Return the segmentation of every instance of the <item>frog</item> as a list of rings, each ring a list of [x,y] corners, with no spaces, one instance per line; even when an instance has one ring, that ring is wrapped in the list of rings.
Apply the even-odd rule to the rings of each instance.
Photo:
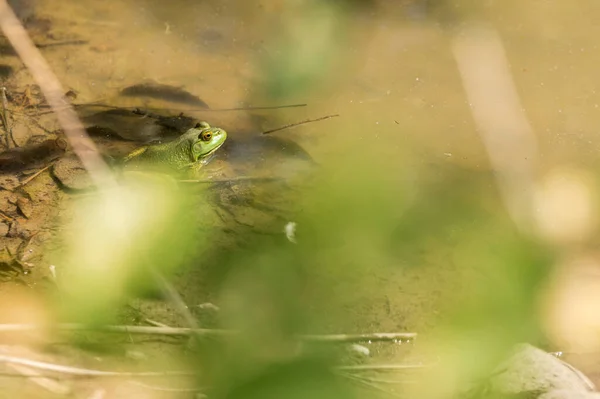
[[[225,130],[217,127],[211,127],[205,120],[198,123],[175,140],[165,143],[153,144],[140,147],[132,151],[121,160],[121,164],[125,170],[137,169],[142,165],[154,165],[167,168],[178,171],[193,168],[197,169],[208,163],[212,158],[215,152],[223,145],[227,138],[227,134]]]
[[[216,127],[211,127],[207,122],[203,121],[198,123],[173,141],[162,143],[151,144],[136,148],[121,159],[115,159],[109,156],[105,158],[112,168],[120,177],[133,176],[152,171],[165,172],[169,175],[178,174],[184,174],[190,171],[197,171],[209,162],[217,151],[225,142],[227,138],[226,130]],[[64,190],[70,192],[88,192],[91,188],[92,182],[77,157],[74,155],[64,158],[52,166],[51,173],[53,180]]]

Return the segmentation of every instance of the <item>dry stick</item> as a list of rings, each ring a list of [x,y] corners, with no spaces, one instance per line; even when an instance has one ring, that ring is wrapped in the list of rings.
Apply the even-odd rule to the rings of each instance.
[[[380,387],[375,383],[370,382],[352,375],[344,373],[340,373],[340,375],[351,380],[363,385],[367,386],[371,388],[379,391],[394,397],[399,397],[399,394],[392,392]]]
[[[175,109],[169,108],[161,108],[145,107],[142,109],[138,107],[122,107],[110,105],[99,102],[93,102],[89,103],[72,104],[73,107],[92,106],[103,108],[123,110],[128,110],[137,115],[145,115],[153,117],[149,111],[161,111],[184,112],[192,112],[196,111],[207,112],[222,112],[237,111],[260,110],[269,110],[304,107],[308,105],[307,103],[299,104],[294,104],[275,106],[254,106],[231,108],[222,108],[218,109],[202,108],[198,107],[194,108],[188,108],[184,109],[180,108]],[[43,112],[38,112],[37,115],[44,115],[50,112],[45,111]]]
[[[29,367],[24,366],[19,364],[8,363],[7,365],[29,379],[30,381],[51,392],[55,394],[62,395],[66,395],[71,391],[70,387],[60,383],[41,374],[37,371]]]
[[[472,115],[488,154],[491,163],[496,173],[497,181],[503,200],[513,220],[520,229],[528,231],[534,226],[533,198],[535,185],[535,171],[538,161],[538,145],[535,135],[526,115],[513,80],[501,37],[493,27],[472,25],[466,25],[452,39],[452,49],[469,103]]]
[[[143,326],[114,325],[95,327],[77,324],[66,323],[57,325],[56,328],[60,330],[71,331],[94,331],[110,333],[118,333],[177,336],[187,336],[192,334],[212,336],[220,336],[233,335],[239,332],[231,330],[214,329],[165,327]],[[418,333],[372,333],[370,334],[361,334],[301,335],[297,337],[301,340],[309,342],[328,343],[352,343],[350,342],[409,340],[415,339]],[[41,326],[33,324],[0,324],[0,332],[22,332],[39,330]]]
[[[190,376],[197,374],[192,371],[183,371],[179,370],[173,371],[155,371],[133,372],[127,372],[107,371],[66,366],[19,357],[4,355],[0,355],[0,362],[25,366],[37,369],[66,374],[74,376],[87,377],[141,377]],[[369,370],[373,370],[384,369],[389,370],[392,366],[395,369],[402,369],[423,367],[425,366],[393,365],[370,365]],[[356,366],[338,366],[336,370],[348,370],[352,369],[357,370]]]
[[[1,218],[8,221],[12,222],[14,219],[6,214],[2,211],[0,209],[0,218]]]
[[[145,318],[144,321],[149,324],[156,327],[169,327],[169,326],[163,323],[151,319]]]
[[[15,372],[16,373],[4,372],[0,372],[0,378],[4,377],[9,378],[13,378],[26,379],[31,377],[31,375],[24,374]]]
[[[351,376],[370,382],[376,383],[395,384],[417,384],[418,382],[419,381],[413,379],[411,380],[394,380],[378,378],[369,377],[361,374],[348,373],[344,372],[340,372],[340,375]]]
[[[34,44],[38,48],[45,48],[61,46],[72,45],[82,45],[90,43],[86,40],[69,40],[67,41],[62,41],[58,42],[48,43]]]
[[[126,372],[106,371],[65,366],[18,357],[5,355],[0,355],[0,362],[21,365],[37,369],[84,377],[145,377],[168,376],[192,376],[196,373],[187,371],[169,371],[157,372],[153,371],[139,372]]]
[[[138,381],[133,380],[129,381],[129,382],[135,385],[145,388],[158,391],[169,392],[202,392],[202,389],[198,388],[176,388],[157,386],[143,383]]]
[[[179,183],[196,183],[201,184],[222,183],[229,183],[245,181],[273,181],[284,180],[280,177],[261,177],[243,176],[239,176],[241,177],[236,177],[224,179],[204,179],[178,180]]]
[[[172,304],[181,314],[184,318],[188,326],[196,330],[199,326],[189,308],[181,296],[170,282],[159,272],[154,268],[151,267],[150,270],[153,275],[155,280],[159,283],[164,294]],[[192,344],[194,336],[190,336],[188,342],[188,347]]]
[[[432,365],[410,364],[384,364],[380,365],[374,364],[367,364],[363,365],[339,366],[336,368],[339,370],[344,370],[363,371],[367,370],[386,371],[409,370],[419,369],[432,367]]]
[[[115,184],[115,180],[92,140],[90,139],[72,107],[68,106],[68,102],[63,94],[65,91],[45,60],[28,35],[26,31],[5,0],[0,0],[0,28],[30,72],[42,91],[48,103],[54,111],[61,126],[74,151],[96,184],[101,187]]]
[[[50,168],[54,163],[50,163],[50,164],[39,170],[29,177],[22,182],[14,189],[19,188],[20,188],[28,184],[29,183],[42,173]]]
[[[185,318],[186,322],[191,328],[196,329],[198,328],[198,324],[192,314],[187,305],[184,301],[181,296],[173,286],[163,275],[153,268],[150,268],[151,272],[156,280],[161,286],[161,288],[164,294],[173,305],[182,315]]]
[[[301,104],[294,104],[274,106],[250,106],[246,107],[224,108],[213,109],[209,108],[199,108],[177,109],[149,108],[145,108],[145,110],[162,111],[192,112],[194,111],[211,112],[223,112],[236,111],[259,110],[270,110],[292,108],[304,107],[308,105],[305,103]]]
[[[268,134],[286,129],[309,123],[324,120],[335,117],[339,117],[339,114],[333,114],[335,115],[330,115],[314,119],[310,119],[295,123],[287,125],[274,129],[265,131],[261,134]]]
[[[6,88],[2,86],[1,91],[2,115],[1,113],[3,124],[5,129],[6,137],[6,142],[7,148],[10,148],[10,141],[12,141],[14,147],[17,147],[16,142],[14,139],[12,132],[12,128],[9,123],[8,113],[8,102],[6,96]]]
[[[404,340],[408,341],[417,338],[417,333],[369,333],[367,334],[334,334],[312,335],[301,335],[300,338],[305,341],[318,342],[332,342],[341,343],[362,342],[369,341],[373,342],[380,341],[400,341]]]

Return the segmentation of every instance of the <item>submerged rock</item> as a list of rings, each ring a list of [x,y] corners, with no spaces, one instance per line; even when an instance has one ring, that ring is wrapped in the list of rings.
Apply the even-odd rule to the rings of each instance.
[[[81,162],[75,155],[70,155],[72,156],[63,157],[52,166],[51,171],[51,175],[53,179],[63,190],[70,191],[83,191],[90,190],[93,186],[93,181]]]
[[[516,397],[544,399],[583,398],[600,398],[600,393],[596,393],[594,384],[582,373],[572,366],[549,353],[528,344],[519,344],[513,353],[493,374],[488,383],[487,391],[492,393],[491,397]]]

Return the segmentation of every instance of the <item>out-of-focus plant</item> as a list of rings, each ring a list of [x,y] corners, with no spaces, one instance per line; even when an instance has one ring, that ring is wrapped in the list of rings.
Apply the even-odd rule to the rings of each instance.
[[[344,318],[354,330],[329,332],[366,332],[371,323],[353,318],[352,307],[358,298],[375,311],[384,304],[382,290],[397,283],[381,276],[423,273],[411,283],[418,284],[423,296],[439,294],[433,305],[423,306],[424,300],[406,295],[402,306],[420,313],[422,319],[433,318],[438,305],[445,310],[431,340],[418,349],[423,353],[441,359],[440,368],[432,368],[420,384],[399,388],[413,397],[450,397],[468,382],[486,375],[513,344],[522,341],[538,342],[543,338],[538,318],[540,290],[550,274],[554,253],[535,238],[519,231],[503,208],[491,174],[477,174],[443,165],[433,181],[424,182],[418,172],[426,167],[402,162],[411,149],[408,145],[389,157],[384,156],[385,139],[356,142],[361,135],[358,121],[353,120],[343,127],[349,141],[338,144],[339,154],[321,163],[315,185],[296,198],[303,210],[289,215],[298,226],[295,244],[286,239],[283,229],[278,237],[250,236],[244,248],[227,248],[215,266],[227,271],[219,298],[222,326],[240,331],[222,342],[204,340],[199,347],[198,367],[202,385],[210,385],[212,397],[244,398],[265,397],[348,397],[352,395],[331,370],[335,360],[320,352],[310,352],[295,340],[295,335],[337,327]],[[138,185],[121,187],[91,198],[80,206],[71,231],[70,242],[60,260],[65,274],[57,276],[71,299],[64,304],[71,319],[105,322],[126,296],[155,286],[151,270],[167,273],[182,263],[186,255],[212,242],[197,232],[196,221],[189,217],[202,199],[185,197],[167,181],[142,179]],[[274,100],[301,95],[327,79],[341,62],[350,19],[343,2],[292,1],[281,17],[280,37],[274,38],[268,58],[264,59],[264,94]],[[418,248],[450,254],[438,266],[447,278],[431,289],[438,272],[414,255]],[[391,309],[391,318],[404,310]]]
[[[262,78],[258,83],[257,92],[270,99],[280,100],[305,96],[315,87],[323,85],[328,78],[336,78],[338,74],[344,70],[345,61],[348,56],[349,36],[351,32],[352,12],[347,2],[339,2],[312,0],[301,1],[289,1],[282,13],[273,22],[272,33],[274,37],[267,43],[265,55],[260,60]]]
[[[181,265],[183,260],[202,247],[203,241],[197,237],[197,230],[194,225],[197,205],[181,192],[173,180],[156,175],[130,174],[125,184],[98,192],[79,202],[75,208],[73,220],[64,229],[65,246],[57,258],[59,287],[63,290],[61,306],[69,319],[94,323],[109,322],[129,295],[142,295],[156,292],[160,287],[156,279],[156,273],[167,275]]]

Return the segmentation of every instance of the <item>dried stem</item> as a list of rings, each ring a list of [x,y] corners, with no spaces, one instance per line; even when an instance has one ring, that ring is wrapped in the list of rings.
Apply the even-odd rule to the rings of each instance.
[[[42,173],[50,168],[54,163],[50,163],[50,164],[39,170],[32,175],[27,178],[22,182],[15,188],[21,188],[28,184],[29,183]]]
[[[295,123],[283,126],[278,128],[265,131],[263,134],[268,134],[286,129],[298,126],[309,123],[328,119],[339,116],[339,114],[335,114],[333,115],[329,115],[322,117],[314,119],[310,119]]]
[[[110,333],[121,333],[155,335],[187,336],[192,334],[210,336],[224,336],[236,334],[237,332],[232,330],[191,328],[166,327],[144,326],[112,325],[107,326],[95,327],[78,324],[60,324],[55,327],[60,330],[69,331],[94,331]],[[297,337],[301,340],[307,342],[326,343],[344,343],[373,341],[385,341],[412,340],[417,337],[417,333],[371,333],[369,334],[347,334],[301,335]],[[0,324],[0,333],[5,332],[19,332],[36,331],[42,327],[34,324]]]
[[[379,365],[375,364],[365,364],[363,365],[339,366],[336,368],[339,370],[365,371],[368,370],[387,371],[410,370],[428,368],[432,365],[412,364],[383,364]]]
[[[490,161],[495,171],[499,188],[506,206],[517,226],[525,231],[529,231],[534,224],[532,198],[535,185],[535,174],[538,163],[538,143],[530,123],[524,111],[511,71],[500,35],[493,27],[472,25],[467,25],[452,38],[452,49],[469,103],[472,115],[489,156]]]
[[[163,323],[147,318],[143,320],[149,324],[156,327],[169,327],[169,326]]]
[[[304,107],[308,104],[293,104],[277,106],[254,106],[231,108],[212,109],[202,108],[162,108],[144,107],[143,109],[138,107],[123,107],[106,104],[99,101],[96,102],[72,104],[73,107],[88,107],[92,106],[102,108],[124,110],[128,110],[137,115],[146,116],[154,118],[159,118],[164,116],[155,114],[151,111],[176,112],[194,112],[198,111],[207,112],[219,112],[240,111],[271,110],[293,108]],[[38,112],[37,115],[44,115],[50,112]]]
[[[41,387],[55,394],[60,395],[67,395],[70,391],[70,387],[66,385],[60,383],[41,374],[37,371],[29,367],[20,364],[8,363],[8,366],[21,374],[32,382]]]
[[[133,372],[126,372],[108,371],[67,366],[19,357],[4,355],[0,355],[0,362],[53,372],[79,377],[179,377],[192,376],[196,374],[192,371],[155,371]],[[392,369],[396,370],[403,369],[424,367],[426,366],[394,365],[372,365],[367,368],[368,365],[364,365],[362,369],[357,366],[344,366],[336,367],[337,370],[379,370],[383,369],[387,370]],[[43,374],[35,373],[36,378],[43,378]],[[30,377],[34,377],[30,372],[28,376],[22,368],[23,374]]]
[[[395,397],[403,397],[398,394],[394,392],[389,391],[383,388],[382,388],[375,383],[368,381],[350,374],[342,373],[340,373],[340,375],[353,381],[354,381],[359,384],[364,385],[368,387],[384,393],[390,396]]]
[[[13,147],[17,146],[12,133],[12,127],[9,122],[8,111],[8,102],[6,96],[6,88],[2,86],[1,91],[1,97],[2,111],[0,115],[1,116],[6,136],[6,145],[8,149],[12,140]]]
[[[86,133],[73,108],[69,105],[63,93],[65,92],[60,83],[16,16],[5,0],[0,0],[0,28],[30,72],[42,91],[48,103],[56,114],[58,120],[73,150],[80,159],[94,181],[99,186],[113,185],[115,181],[108,167],[100,155],[95,145]]]
[[[165,387],[153,385],[146,384],[138,381],[133,380],[129,381],[129,382],[135,385],[152,390],[158,391],[169,392],[177,392],[181,393],[188,392],[194,393],[192,392],[202,392],[202,389],[198,388],[177,388]]]
[[[182,371],[169,371],[157,372],[153,371],[141,372],[126,372],[106,371],[65,366],[18,357],[5,355],[0,355],[0,362],[21,365],[37,369],[84,377],[145,377],[168,376],[185,376],[194,375],[194,372]]]
[[[273,181],[278,181],[283,179],[279,177],[262,177],[242,176],[230,178],[222,179],[200,179],[182,180],[178,180],[179,183],[193,183],[202,184],[225,183],[230,183],[248,181],[256,182]]]
[[[199,326],[196,320],[181,296],[170,282],[159,272],[155,269],[151,267],[151,271],[155,279],[161,286],[164,294],[175,308],[179,311],[186,321],[188,326],[193,329],[198,329]],[[193,338],[193,336],[190,337],[190,343]]]

